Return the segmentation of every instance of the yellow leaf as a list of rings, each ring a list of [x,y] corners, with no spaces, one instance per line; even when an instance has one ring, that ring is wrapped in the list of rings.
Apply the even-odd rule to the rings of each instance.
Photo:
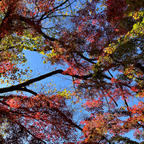
[[[42,50],[40,53],[40,54],[44,55],[45,54]]]

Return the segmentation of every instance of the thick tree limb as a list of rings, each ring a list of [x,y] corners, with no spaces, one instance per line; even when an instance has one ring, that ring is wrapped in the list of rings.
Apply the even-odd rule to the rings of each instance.
[[[23,87],[19,89],[19,90],[23,91],[28,92],[34,95],[37,95],[37,93],[32,90],[29,89],[25,87],[24,88]]]
[[[85,75],[81,76],[77,75],[71,75],[68,73],[63,74],[64,71],[60,69],[58,70],[56,70],[40,76],[29,80],[17,85],[12,86],[3,88],[0,88],[0,93],[4,93],[18,90],[20,91],[24,91],[29,92],[35,95],[36,93],[26,88],[26,86],[28,86],[33,83],[37,82],[44,79],[57,74],[61,74],[71,76],[79,79],[83,79],[85,80],[93,76],[92,75],[92,74]]]

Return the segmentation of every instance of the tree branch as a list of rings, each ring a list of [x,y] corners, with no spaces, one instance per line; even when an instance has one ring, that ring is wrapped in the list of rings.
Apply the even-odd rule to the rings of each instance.
[[[93,61],[97,60],[95,59],[91,59],[86,57],[82,54],[79,52],[76,53],[85,60],[93,64],[97,64],[94,62]]]
[[[57,112],[68,122],[73,126],[75,127],[81,131],[83,130],[81,127],[76,124],[63,113],[57,108],[52,108],[53,110]]]
[[[0,93],[4,93],[18,90],[21,91],[26,91],[31,93],[35,95],[36,93],[24,87],[31,85],[29,84],[31,84],[39,81],[49,77],[57,74],[61,74],[71,76],[79,79],[83,79],[85,80],[93,76],[92,75],[92,74],[85,75],[81,76],[77,75],[71,75],[68,73],[64,73],[64,71],[60,69],[58,70],[56,70],[40,76],[29,80],[17,85],[12,86],[3,88],[0,88]]]
[[[25,127],[16,121],[14,122],[27,132],[36,139],[40,141],[45,144],[47,143],[41,139],[37,137],[33,134]]]
[[[44,13],[41,17],[39,21],[44,20],[42,19],[46,19],[44,17],[49,15],[55,12],[55,10],[56,12],[58,8],[62,6],[69,1],[67,0],[63,2],[62,3],[55,7],[51,10],[49,10],[49,11]]]
[[[23,88],[18,89],[22,91],[28,92],[34,95],[37,95],[37,93],[32,90],[29,89],[25,87],[21,87]]]

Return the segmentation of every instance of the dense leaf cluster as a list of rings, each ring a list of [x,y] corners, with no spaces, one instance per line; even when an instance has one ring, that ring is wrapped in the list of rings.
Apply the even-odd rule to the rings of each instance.
[[[118,143],[137,144],[136,139],[143,142],[144,136],[144,103],[143,99],[144,95],[144,6],[144,0],[50,0],[0,0],[0,81],[3,85],[0,89],[0,143],[23,143],[27,142],[31,144],[42,143],[66,143],[99,144],[105,143],[113,144]],[[39,53],[43,56],[46,67],[50,64],[53,65],[65,66],[66,68],[61,68],[33,78],[29,78],[31,70],[25,66],[26,58],[24,54],[25,50]],[[74,89],[71,93],[66,91],[47,91],[47,87],[43,90],[42,86],[40,93],[30,85],[55,75],[69,76],[73,82]],[[66,101],[72,97],[76,97],[85,101],[82,107],[89,112],[90,116],[82,120],[80,125],[75,123],[73,119],[73,110],[69,108]],[[77,138],[76,130],[80,130],[83,135],[81,138]],[[133,133],[134,140],[126,136],[129,132]]]

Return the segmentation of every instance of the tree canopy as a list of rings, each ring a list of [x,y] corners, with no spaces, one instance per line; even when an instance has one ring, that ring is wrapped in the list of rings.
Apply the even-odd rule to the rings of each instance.
[[[27,142],[31,144],[50,143],[55,143],[106,144],[114,144],[119,143],[134,144],[143,143],[144,135],[144,57],[144,0],[0,0],[0,80],[1,84],[0,93],[0,143],[7,144],[19,144]],[[43,56],[43,62],[46,67],[58,65],[58,69],[50,71],[38,76],[31,77],[31,68],[26,67],[27,59],[25,55],[25,50],[38,53]],[[38,92],[36,87],[32,87],[31,85],[56,75],[63,75],[63,77],[70,77],[73,84],[74,89],[70,92],[65,89],[64,91],[50,89],[48,92],[45,83],[43,87],[39,85],[40,91]],[[85,103],[80,106],[87,111],[90,115],[80,120],[80,124],[75,122],[73,118],[73,110],[67,105],[67,98],[72,102],[72,97],[78,97],[77,104],[80,98]],[[78,138],[79,132],[83,136]]]

